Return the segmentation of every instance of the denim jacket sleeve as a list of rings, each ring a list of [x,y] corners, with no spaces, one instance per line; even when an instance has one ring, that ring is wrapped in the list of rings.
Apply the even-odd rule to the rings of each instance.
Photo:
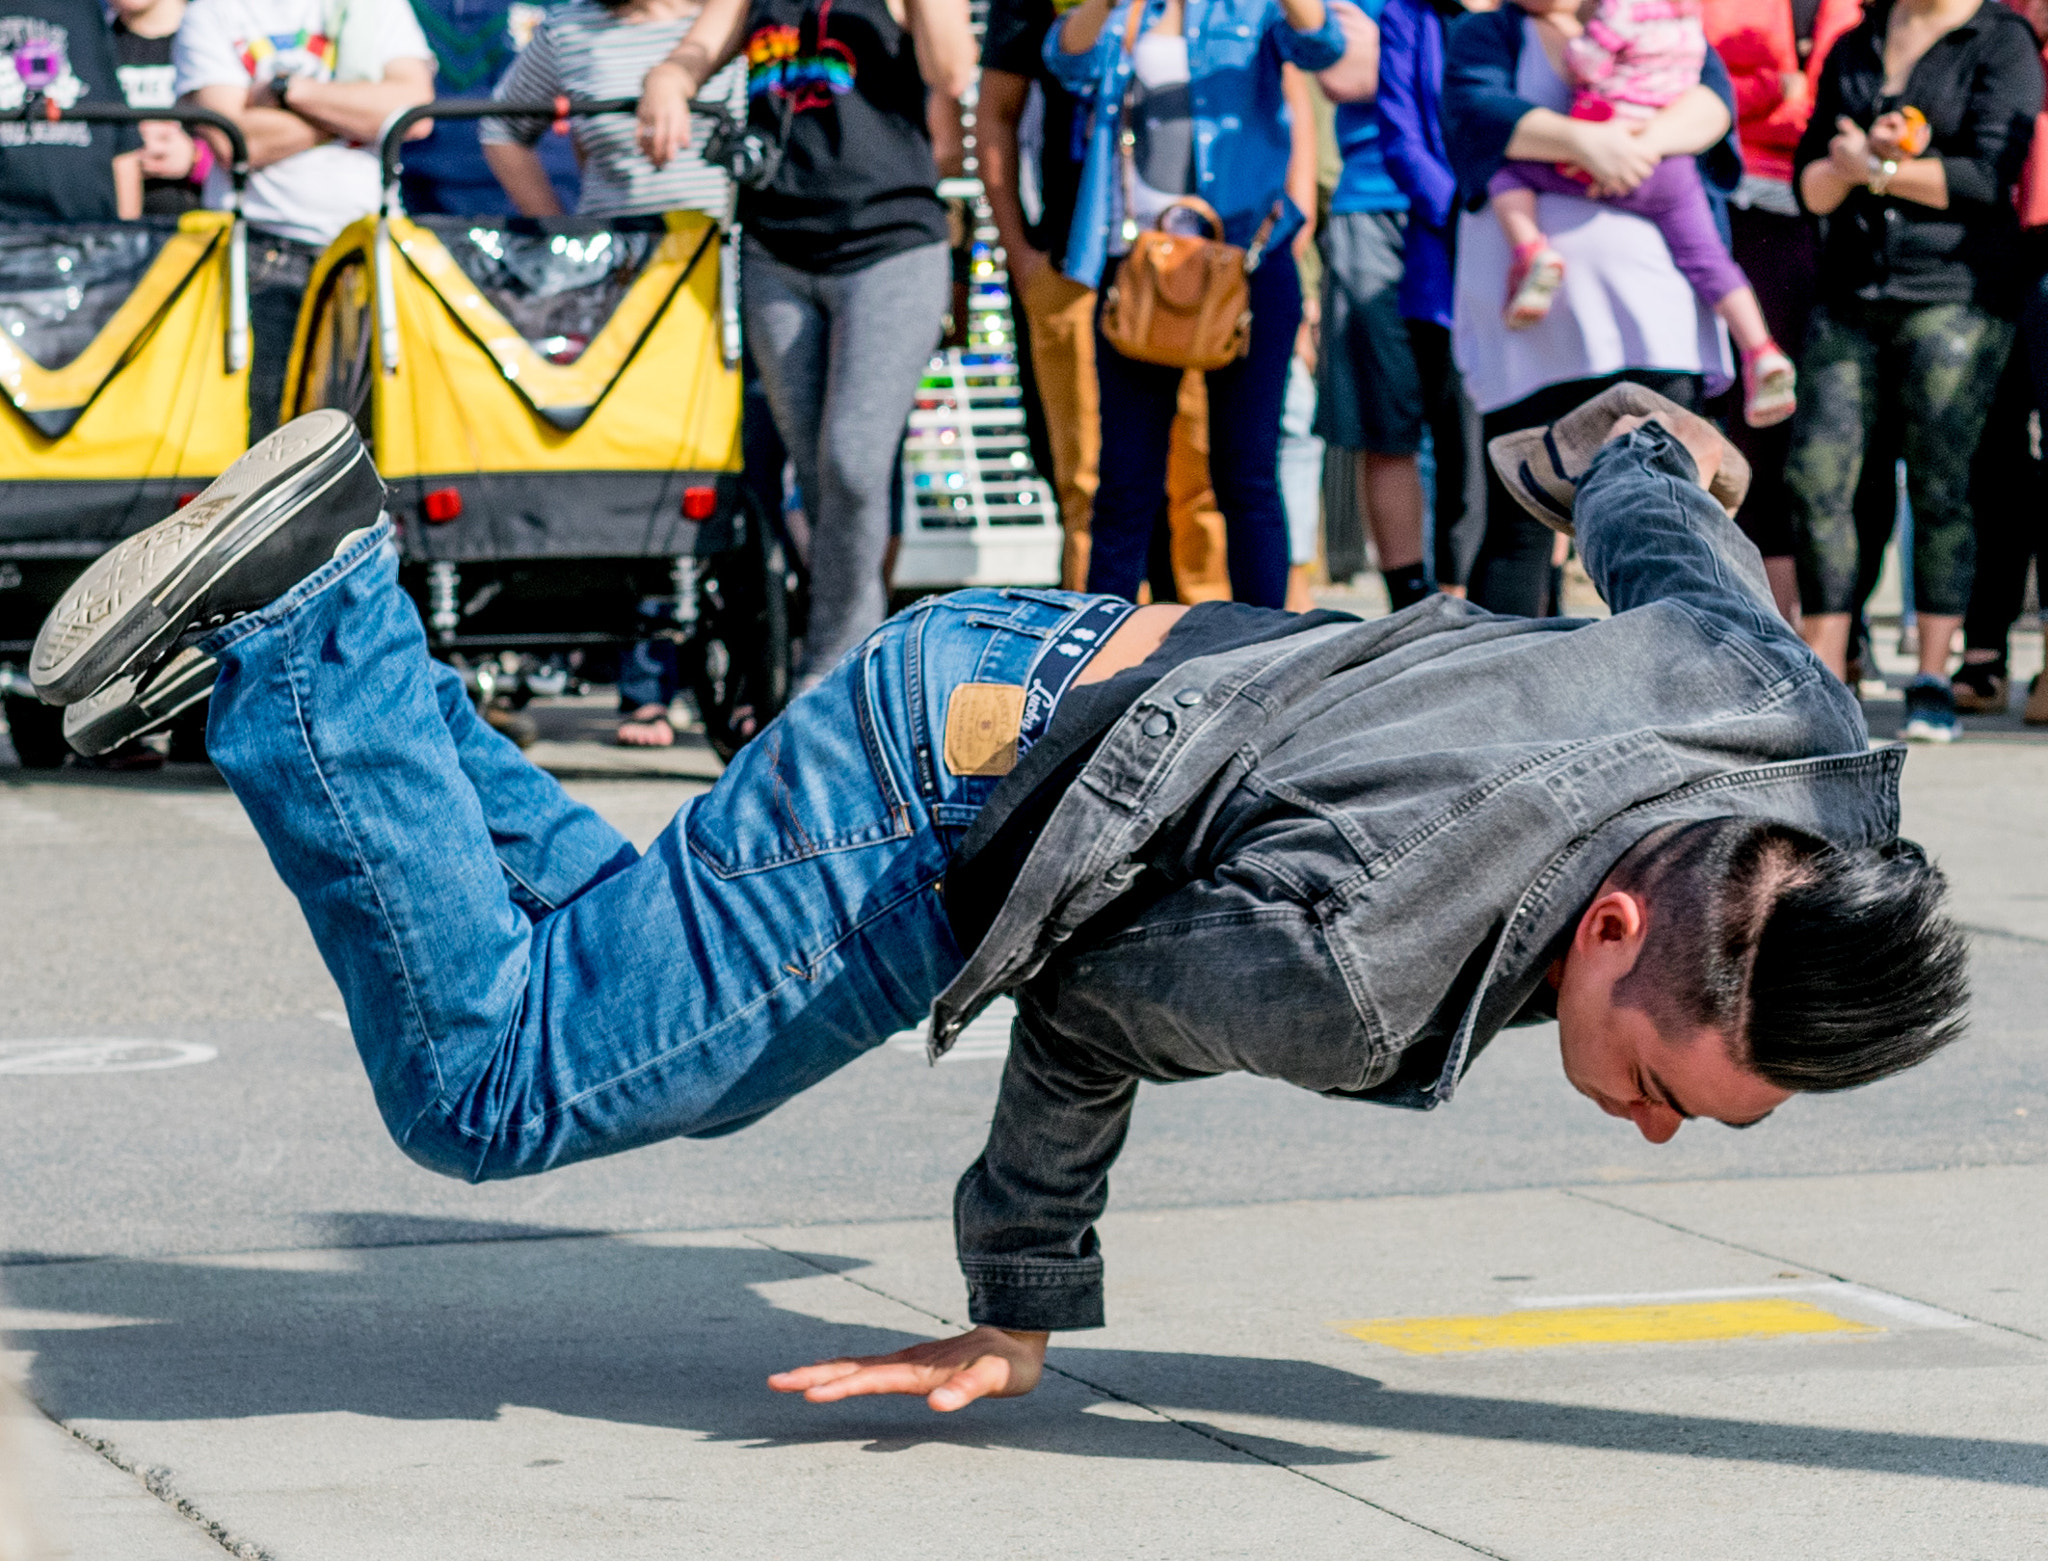
[[[1298,31],[1290,25],[1282,8],[1277,3],[1272,6],[1268,30],[1282,58],[1301,69],[1312,73],[1328,69],[1341,59],[1345,51],[1344,38],[1332,7],[1326,2],[1323,27],[1311,32]]]
[[[1674,439],[1653,424],[1612,443],[1597,456],[1579,485],[1573,512],[1578,545],[1591,579],[1614,613],[1674,600],[1768,655],[1776,668],[1805,676],[1820,672],[1820,665],[1775,608],[1759,552],[1717,502],[1698,484],[1693,459]]]
[[[1421,78],[1424,30],[1437,21],[1406,0],[1393,0],[1380,14],[1380,73],[1376,107],[1384,156],[1394,182],[1411,201],[1411,211],[1435,229],[1447,227],[1456,207],[1457,184],[1432,147],[1436,127],[1424,119],[1434,111],[1433,96]]]
[[[1109,57],[1121,47],[1122,30],[1125,25],[1130,4],[1143,4],[1146,0],[1127,0],[1126,4],[1113,7],[1093,47],[1081,53],[1070,53],[1063,48],[1061,40],[1066,18],[1062,16],[1047,30],[1041,52],[1049,72],[1059,85],[1078,98],[1092,101],[1098,93]]]
[[[1020,1330],[1056,1330],[1102,1325],[1103,1256],[1094,1227],[1108,1200],[1109,1170],[1124,1141],[1139,1079],[1165,1084],[1246,1072],[1327,1094],[1352,1095],[1381,1081],[1391,1064],[1368,1040],[1348,983],[1316,917],[1283,886],[1234,853],[1221,863],[1180,862],[1132,893],[1142,908],[1119,915],[1120,931],[1073,940],[1080,946],[1022,985],[1010,1053],[986,1150],[961,1181],[956,1198],[956,1234],[974,1322]]]

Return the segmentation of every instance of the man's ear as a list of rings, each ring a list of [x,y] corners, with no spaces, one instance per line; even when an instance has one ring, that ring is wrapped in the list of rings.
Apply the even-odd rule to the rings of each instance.
[[[1632,969],[1649,924],[1649,909],[1641,896],[1630,890],[1606,888],[1583,911],[1573,938],[1572,953],[1600,965],[1620,961],[1617,976]]]

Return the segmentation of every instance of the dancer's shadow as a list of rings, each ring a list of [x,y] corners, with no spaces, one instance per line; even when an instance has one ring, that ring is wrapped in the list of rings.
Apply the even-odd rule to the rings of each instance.
[[[577,1418],[689,1430],[711,1440],[759,1447],[860,1441],[880,1453],[931,1443],[1199,1462],[1252,1456],[1298,1466],[1364,1463],[1388,1455],[1359,1432],[1422,1433],[1455,1441],[1515,1442],[2048,1487],[2048,1445],[2013,1440],[1865,1431],[1402,1389],[1316,1362],[1167,1352],[1056,1347],[1052,1391],[940,1418],[913,1399],[863,1399],[823,1409],[766,1390],[767,1372],[829,1356],[888,1352],[914,1340],[913,1331],[825,1321],[787,1306],[840,1306],[814,1289],[821,1277],[864,1267],[856,1258],[753,1246],[675,1244],[575,1233],[505,1225],[480,1245],[478,1223],[335,1216],[336,1237],[406,1242],[245,1260],[57,1262],[10,1267],[3,1276],[11,1307],[34,1314],[8,1341],[36,1352],[31,1388],[50,1413],[87,1422],[208,1421],[339,1411],[381,1420],[490,1421],[511,1405]],[[1209,1418],[1248,1416],[1330,1428],[1334,1447],[1215,1428]],[[1177,1424],[1131,1410],[1074,1413],[1116,1399],[1168,1407]]]

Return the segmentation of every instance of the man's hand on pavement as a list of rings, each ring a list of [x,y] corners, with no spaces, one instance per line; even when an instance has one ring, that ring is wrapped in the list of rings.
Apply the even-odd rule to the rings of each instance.
[[[915,1394],[924,1396],[931,1409],[948,1413],[984,1397],[1014,1397],[1029,1393],[1039,1382],[1049,1335],[1045,1333],[1021,1333],[979,1326],[960,1336],[920,1344],[886,1355],[831,1360],[770,1376],[767,1384],[777,1392],[801,1392],[812,1403],[827,1403],[869,1394]]]

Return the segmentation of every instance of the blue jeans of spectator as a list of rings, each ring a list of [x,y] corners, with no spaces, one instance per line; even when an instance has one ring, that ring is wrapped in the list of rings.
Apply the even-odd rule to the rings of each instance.
[[[677,648],[675,640],[657,637],[633,642],[621,655],[617,683],[620,712],[634,712],[647,705],[668,706],[680,690]],[[648,599],[641,604],[642,621],[658,618],[660,609],[670,604]]]
[[[962,681],[1023,682],[1035,656],[1084,599],[1055,592],[971,591],[921,604],[880,628],[741,753],[711,792],[693,799],[644,854],[478,719],[455,673],[430,659],[417,612],[399,588],[389,529],[381,526],[273,604],[209,638],[221,668],[210,715],[209,748],[301,907],[338,987],[384,1122],[407,1154],[435,1171],[476,1181],[529,1173],[677,1135],[713,1136],[740,1128],[922,1018],[962,962],[937,889],[953,849],[998,781],[953,775],[940,761],[949,696]]]
[[[1250,277],[1251,337],[1248,355],[1207,374],[1212,487],[1226,524],[1226,556],[1235,600],[1276,608],[1285,605],[1290,543],[1278,476],[1283,400],[1302,310],[1299,275],[1291,252],[1283,246],[1270,251]],[[1145,573],[1148,548],[1165,493],[1170,431],[1176,411],[1182,370],[1138,362],[1119,354],[1102,334],[1098,312],[1097,363],[1102,429],[1099,482],[1092,509],[1089,590],[1133,598]]]

